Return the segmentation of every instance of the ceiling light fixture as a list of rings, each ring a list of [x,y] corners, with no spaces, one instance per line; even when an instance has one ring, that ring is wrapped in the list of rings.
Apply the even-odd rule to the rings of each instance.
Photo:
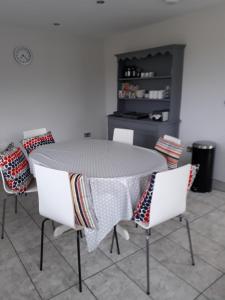
[[[167,4],[176,4],[181,1],[179,0],[165,0],[163,1]]]
[[[105,0],[97,0],[96,3],[99,4],[105,4]]]

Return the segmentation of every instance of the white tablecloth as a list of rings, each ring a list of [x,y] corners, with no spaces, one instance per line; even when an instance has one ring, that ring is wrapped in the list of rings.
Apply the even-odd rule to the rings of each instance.
[[[132,216],[133,208],[140,196],[145,185],[147,177],[154,171],[162,171],[167,169],[166,161],[163,156],[152,150],[140,147],[104,140],[83,139],[71,142],[52,144],[40,147],[32,152],[30,156],[30,164],[36,163],[53,168],[70,172],[81,173],[88,177],[89,186],[93,201],[94,208],[98,221],[98,229],[94,230],[86,229],[85,231],[87,243],[89,251],[93,251],[119,221],[124,220],[130,220]]]

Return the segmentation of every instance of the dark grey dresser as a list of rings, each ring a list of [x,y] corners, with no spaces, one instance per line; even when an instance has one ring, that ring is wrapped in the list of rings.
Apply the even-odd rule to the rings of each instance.
[[[108,137],[112,140],[114,128],[126,128],[134,130],[134,144],[145,147],[152,148],[159,137],[166,134],[178,137],[179,131],[182,83],[184,49],[186,45],[169,45],[161,47],[154,48],[138,51],[125,53],[117,55],[118,65],[118,72],[117,112],[122,115],[128,112],[147,113],[147,114],[159,111],[168,111],[168,121],[154,121],[148,118],[140,119],[136,119],[120,116],[108,115]],[[149,93],[148,97],[144,96],[139,98],[121,95],[120,92],[125,86],[138,86],[138,90],[145,90],[147,94]],[[151,91],[160,91],[164,90],[169,87],[168,96],[160,99],[153,99],[149,96]],[[125,73],[128,67],[132,73],[133,67],[137,72],[146,74],[154,71],[154,75],[146,76],[133,76],[127,77]]]

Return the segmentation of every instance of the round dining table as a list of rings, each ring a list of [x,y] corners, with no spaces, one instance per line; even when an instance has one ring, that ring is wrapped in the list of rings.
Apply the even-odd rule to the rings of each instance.
[[[76,173],[80,173],[87,178],[88,186],[92,199],[94,208],[98,221],[98,229],[85,229],[86,238],[89,251],[94,250],[105,237],[120,220],[130,220],[132,217],[133,209],[145,187],[148,177],[154,172],[159,172],[167,169],[167,164],[165,158],[157,152],[153,150],[137,146],[106,140],[99,140],[86,138],[74,141],[66,142],[60,142],[39,147],[30,154],[29,159],[32,173],[34,171],[33,164],[39,164],[51,168]]]

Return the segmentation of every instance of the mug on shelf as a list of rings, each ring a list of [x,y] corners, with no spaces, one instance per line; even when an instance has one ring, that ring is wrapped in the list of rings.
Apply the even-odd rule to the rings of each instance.
[[[148,72],[148,77],[151,78],[155,76],[155,72]]]
[[[145,90],[137,90],[136,93],[136,97],[139,98],[143,98],[145,94]]]

